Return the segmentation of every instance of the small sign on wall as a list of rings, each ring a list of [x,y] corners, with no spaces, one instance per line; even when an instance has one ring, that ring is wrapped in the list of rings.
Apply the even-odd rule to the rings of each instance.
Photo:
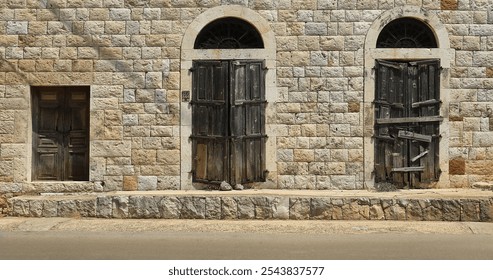
[[[189,102],[190,100],[190,91],[182,91],[182,102]]]

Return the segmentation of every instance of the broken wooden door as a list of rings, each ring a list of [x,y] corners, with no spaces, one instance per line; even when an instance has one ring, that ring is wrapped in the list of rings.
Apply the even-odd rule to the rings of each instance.
[[[266,106],[265,95],[264,75],[265,69],[262,61],[238,60],[219,60],[215,61],[194,61],[193,67],[192,104],[192,146],[193,160],[192,167],[193,181],[216,184],[226,180],[231,184],[265,181],[265,104]]]
[[[425,187],[430,183],[438,180],[440,174],[439,163],[439,127],[441,119],[439,112],[440,107],[439,78],[440,67],[438,60],[415,61],[409,62],[377,60],[376,65],[376,88],[374,104],[375,108],[375,183],[386,182],[391,183],[399,187]]]
[[[66,180],[77,181],[88,180],[89,164],[89,87],[35,87],[33,91],[33,167],[32,172],[33,180]]]

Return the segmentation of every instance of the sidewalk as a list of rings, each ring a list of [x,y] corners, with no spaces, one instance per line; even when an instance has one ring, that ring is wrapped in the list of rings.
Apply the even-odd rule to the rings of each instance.
[[[0,219],[0,233],[5,232],[126,232],[185,233],[190,232],[213,233],[262,233],[281,234],[285,233],[312,234],[371,234],[375,233],[432,234],[457,234],[468,235],[472,234],[493,235],[493,223],[464,222],[388,221],[308,221],[274,220],[267,221],[257,220],[237,220],[233,221],[199,220],[125,219],[63,218],[31,218],[7,217]]]

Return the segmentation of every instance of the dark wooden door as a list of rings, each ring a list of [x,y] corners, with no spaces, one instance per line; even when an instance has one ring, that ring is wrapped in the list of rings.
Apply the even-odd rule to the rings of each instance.
[[[55,180],[60,181],[71,180],[75,181],[88,180],[89,152],[89,87],[38,87],[33,89],[33,170],[33,180]]]
[[[376,120],[375,129],[375,182],[388,182],[400,187],[424,187],[430,183],[438,180],[440,174],[439,163],[439,125],[442,118],[439,115],[440,102],[439,85],[439,60],[404,62],[378,60],[376,64],[376,75],[375,116]]]
[[[226,181],[232,184],[253,182],[265,180],[265,113],[264,67],[262,61],[249,61],[245,60],[231,61],[222,60],[218,61],[195,61],[193,68],[192,111],[192,130],[193,178],[194,182],[215,183]]]

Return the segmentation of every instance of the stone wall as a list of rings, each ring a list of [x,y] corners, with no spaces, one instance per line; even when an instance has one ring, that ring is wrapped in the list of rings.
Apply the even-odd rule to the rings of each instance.
[[[259,194],[229,193],[225,195],[216,193],[183,195],[177,194],[160,194],[149,192],[137,194],[124,194],[73,196],[24,196],[11,199],[12,209],[11,216],[36,217],[87,217],[128,219],[129,218],[147,219],[151,218],[174,219],[219,219],[232,220],[236,219],[317,220],[380,220],[435,221],[460,221],[493,222],[493,199],[490,193],[485,192],[475,197],[448,197],[445,193],[443,198],[432,198],[438,194],[409,194],[405,197],[398,193],[394,193],[394,198],[383,196],[368,196],[364,194],[357,196],[353,194],[343,197],[338,194],[320,194],[320,190],[311,192],[309,196],[292,194],[287,191],[279,194]]]
[[[277,187],[308,189],[364,189],[364,167],[364,149],[363,145],[364,47],[365,38],[372,23],[385,11],[404,5],[422,6],[424,14],[430,13],[439,17],[449,33],[451,47],[449,124],[450,130],[450,181],[452,187],[467,187],[476,181],[493,180],[493,116],[493,16],[491,1],[485,0],[338,0],[210,0],[206,1],[170,0],[8,0],[0,2],[0,179],[5,189],[12,184],[30,182],[31,166],[31,86],[64,85],[91,85],[90,180],[98,183],[94,191],[180,189],[180,179],[180,49],[185,30],[198,15],[212,7],[234,4],[248,7],[269,21],[277,41],[277,101],[275,105],[277,172]],[[38,190],[51,189],[40,183]]]

